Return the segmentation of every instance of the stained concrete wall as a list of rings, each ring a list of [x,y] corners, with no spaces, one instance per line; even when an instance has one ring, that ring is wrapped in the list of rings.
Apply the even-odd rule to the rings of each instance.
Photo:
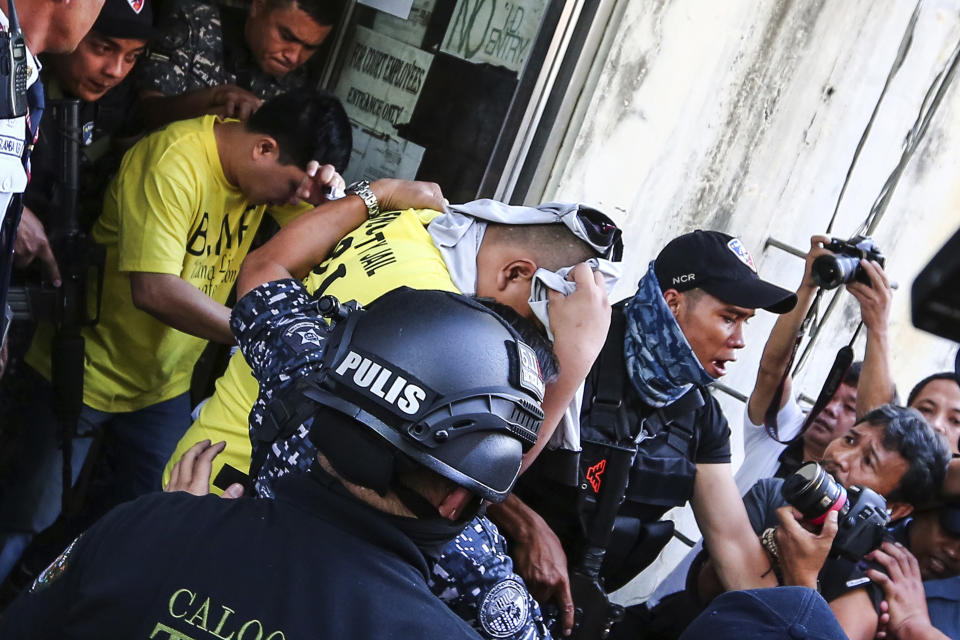
[[[583,119],[571,123],[542,198],[594,202],[624,227],[629,260],[619,296],[629,295],[658,249],[673,236],[697,228],[720,229],[740,236],[751,250],[763,276],[786,287],[795,288],[802,273],[802,260],[764,244],[769,236],[799,248],[808,248],[810,234],[825,232],[858,143],[876,106],[877,114],[840,206],[833,233],[847,237],[860,225],[901,154],[905,137],[920,113],[926,93],[960,41],[960,0],[922,2],[913,29],[907,29],[916,5],[905,0],[723,0],[623,0],[604,36],[609,55],[594,61],[593,78],[576,106]],[[902,396],[924,374],[951,367],[955,346],[912,329],[909,320],[909,286],[920,269],[960,224],[960,81],[955,81],[946,92],[926,134],[906,168],[874,236],[887,255],[889,277],[898,282],[891,322],[894,372]],[[797,379],[796,388],[814,398],[837,349],[850,338],[859,315],[855,301],[845,292],[840,309],[826,324],[809,363]],[[763,312],[751,322],[746,335],[748,346],[723,382],[749,394],[763,344],[774,319]],[[684,548],[674,541],[662,559],[621,593],[628,602],[642,599]],[[743,403],[718,393],[734,431],[735,465],[740,460]],[[882,100],[881,92],[907,33],[913,33],[908,52]],[[694,537],[699,535],[688,513],[679,515],[680,529]]]

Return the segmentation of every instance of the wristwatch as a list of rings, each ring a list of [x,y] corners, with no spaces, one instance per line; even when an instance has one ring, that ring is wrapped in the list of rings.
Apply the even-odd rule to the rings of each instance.
[[[360,180],[351,184],[345,189],[345,193],[359,196],[363,201],[367,208],[368,218],[376,218],[380,213],[379,204],[376,196],[370,188],[370,182],[367,180]]]

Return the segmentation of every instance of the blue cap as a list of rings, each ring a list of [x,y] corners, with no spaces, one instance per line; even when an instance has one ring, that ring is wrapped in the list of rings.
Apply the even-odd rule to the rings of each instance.
[[[804,587],[776,587],[772,588],[727,592],[713,600],[705,611],[694,620],[681,636],[680,640],[708,639],[713,640],[775,639],[848,640],[846,635],[825,600],[814,590]]]

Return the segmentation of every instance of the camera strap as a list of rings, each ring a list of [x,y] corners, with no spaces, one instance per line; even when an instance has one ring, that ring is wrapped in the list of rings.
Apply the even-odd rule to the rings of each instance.
[[[823,289],[818,289],[807,313],[799,329],[789,358],[783,370],[780,381],[764,414],[764,427],[769,437],[781,444],[788,443],[779,439],[779,430],[777,419],[781,406],[786,380],[790,373],[800,346],[811,324],[818,313],[819,303],[823,293]]]

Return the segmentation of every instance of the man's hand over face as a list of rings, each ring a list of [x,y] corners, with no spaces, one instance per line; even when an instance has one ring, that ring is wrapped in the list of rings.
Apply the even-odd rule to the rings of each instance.
[[[316,206],[341,196],[346,185],[343,178],[336,170],[334,166],[329,164],[321,165],[317,161],[311,160],[306,167],[306,175],[299,187],[293,200],[294,203],[300,200],[304,200]]]
[[[580,263],[569,273],[568,278],[576,283],[576,289],[569,296],[553,290],[548,291],[549,303],[550,328],[554,335],[554,349],[562,368],[575,373],[582,380],[589,372],[605,342],[610,323],[611,307],[607,297],[605,279],[602,273],[593,271],[586,263]]]

